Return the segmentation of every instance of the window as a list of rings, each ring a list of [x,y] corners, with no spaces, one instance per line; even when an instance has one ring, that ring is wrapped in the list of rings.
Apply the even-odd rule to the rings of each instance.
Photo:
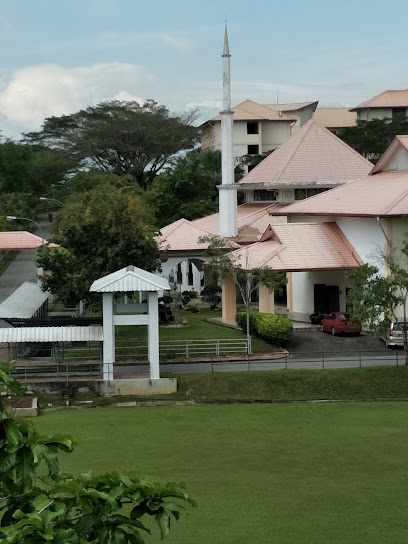
[[[189,286],[193,286],[193,266],[191,262],[189,262],[188,269],[188,284]]]
[[[258,129],[259,131],[258,125],[259,127],[258,122],[247,122],[247,134],[258,134]]]
[[[319,194],[328,190],[328,188],[323,188],[319,189],[315,188],[307,188],[303,189],[295,189],[295,200],[301,200]]]
[[[259,154],[259,145],[251,144],[252,145],[248,145],[248,154],[252,155],[257,154]]]
[[[392,120],[398,120],[402,121],[406,120],[406,108],[392,108]]]
[[[276,201],[278,195],[278,191],[274,190],[254,190],[254,201]]]

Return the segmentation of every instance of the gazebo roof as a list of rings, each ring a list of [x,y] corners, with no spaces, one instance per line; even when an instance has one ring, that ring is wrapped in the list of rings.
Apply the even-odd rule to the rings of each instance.
[[[123,292],[146,291],[148,292],[166,290],[170,290],[170,286],[167,279],[159,277],[154,274],[131,265],[94,281],[90,288],[90,292]]]

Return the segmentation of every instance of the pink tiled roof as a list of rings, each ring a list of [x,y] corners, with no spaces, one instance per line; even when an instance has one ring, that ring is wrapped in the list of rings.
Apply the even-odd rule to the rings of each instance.
[[[275,110],[251,100],[245,100],[245,101],[233,107],[232,110],[234,112],[233,119],[235,121],[249,121],[253,120],[264,121],[262,120],[271,121],[278,121],[293,122],[295,120]],[[221,121],[221,114],[211,119],[211,122]]]
[[[284,216],[296,215],[349,216],[371,216],[378,217],[408,215],[408,171],[387,171],[371,175],[312,197],[287,206],[284,210]]]
[[[161,234],[157,239],[160,249],[167,249],[170,251],[203,251],[208,248],[208,243],[200,243],[198,238],[210,235],[211,233],[195,225],[191,222],[183,218],[182,218],[161,229]]]
[[[234,250],[231,254],[242,269],[250,269],[267,267],[273,270],[282,271],[321,270],[345,269],[356,268],[364,263],[335,222],[327,223],[305,224],[301,223],[272,225],[267,229],[261,241],[245,248]]]
[[[239,243],[246,243],[259,240],[268,225],[272,220],[273,214],[282,209],[285,205],[281,204],[277,204],[267,205],[259,203],[250,203],[237,206],[238,232],[238,236],[235,240]],[[219,234],[219,213],[214,214],[198,219],[191,223],[215,235]],[[277,217],[273,221],[280,222],[284,222],[285,218]]]
[[[33,234],[26,231],[12,231],[8,232],[0,232],[0,250],[14,250],[35,249],[44,244],[47,244],[47,241]],[[58,244],[49,244],[49,247],[58,247]]]
[[[403,90],[387,90],[373,97],[358,105],[354,108],[350,109],[350,111],[356,111],[357,109],[368,108],[381,108],[404,107],[408,107],[408,88]]]
[[[362,177],[368,174],[372,168],[372,164],[332,133],[311,119],[294,135],[269,155],[258,165],[242,179],[237,183],[243,187],[248,184],[252,184],[275,187],[293,185],[298,186],[302,184],[307,185],[319,184],[325,186],[335,185]]]

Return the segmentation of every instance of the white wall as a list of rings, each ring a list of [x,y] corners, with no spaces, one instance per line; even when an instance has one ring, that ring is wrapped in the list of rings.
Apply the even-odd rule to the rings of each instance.
[[[204,274],[203,272],[198,270],[193,262],[193,285],[188,285],[188,257],[169,257],[165,263],[162,263],[162,272],[155,272],[159,276],[165,278],[168,280],[172,269],[174,273],[174,281],[177,282],[177,272],[178,264],[182,262],[182,277],[183,281],[181,285],[181,291],[191,291],[193,288],[199,295],[202,289],[201,284],[201,280]],[[205,260],[200,255],[199,259]]]
[[[365,108],[357,111],[357,120],[370,121],[374,119],[392,118],[392,108]]]
[[[384,168],[384,170],[408,170],[408,154],[406,150],[404,149],[397,149],[397,150],[391,158],[390,160],[387,168]]]

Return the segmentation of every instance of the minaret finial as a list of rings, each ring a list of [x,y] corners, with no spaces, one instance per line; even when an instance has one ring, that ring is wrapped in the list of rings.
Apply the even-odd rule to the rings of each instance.
[[[228,36],[227,27],[227,23],[225,20],[225,25],[224,42],[223,55],[221,56],[230,56],[229,47]]]

